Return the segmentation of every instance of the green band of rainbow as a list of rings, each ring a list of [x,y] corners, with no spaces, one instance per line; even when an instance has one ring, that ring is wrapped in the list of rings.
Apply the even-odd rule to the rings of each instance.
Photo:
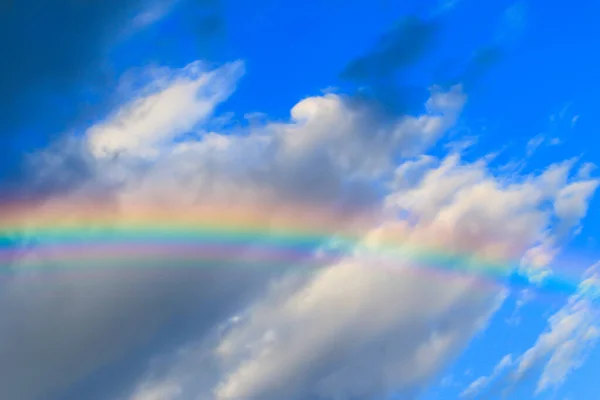
[[[361,236],[343,228],[340,217],[330,213],[315,213],[305,209],[279,210],[244,208],[232,211],[220,207],[204,208],[199,212],[177,213],[144,212],[128,218],[102,215],[91,208],[74,207],[78,217],[68,221],[58,212],[37,212],[24,208],[0,211],[0,236],[17,238],[24,235],[35,240],[35,253],[40,257],[20,259],[18,267],[45,271],[69,269],[154,267],[169,268],[195,268],[224,267],[247,268],[316,267],[338,262],[341,257],[349,255],[368,266],[411,270],[424,273],[457,274],[496,284],[516,286],[532,286],[525,277],[518,275],[514,262],[484,258],[473,252],[462,252],[409,244],[399,239],[385,241],[375,246],[365,246]],[[573,293],[577,288],[578,282],[562,276],[552,276],[538,289],[558,293]],[[11,262],[22,251],[17,242],[0,247],[0,262],[3,271],[12,271]],[[315,257],[315,251],[328,243],[335,236],[335,249]]]

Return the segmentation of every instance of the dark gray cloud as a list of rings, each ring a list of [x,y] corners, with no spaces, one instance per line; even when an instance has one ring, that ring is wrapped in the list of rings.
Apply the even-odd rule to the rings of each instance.
[[[0,86],[0,190],[4,196],[23,183],[22,154],[34,149],[44,147],[65,131],[87,123],[110,107],[112,93],[117,83],[119,72],[131,65],[119,66],[111,65],[109,53],[118,41],[127,39],[128,29],[136,17],[152,7],[154,3],[149,0],[32,0],[4,1],[0,10]],[[131,56],[123,58],[125,62],[135,65],[158,59],[174,59],[168,52],[173,42],[173,35],[185,35],[191,46],[201,51],[212,38],[224,33],[225,25],[220,9],[220,2],[216,0],[188,0],[170,5],[172,0],[164,0],[165,9],[181,7],[185,2],[185,12],[178,12],[179,18],[173,25],[178,29],[165,29],[170,34],[160,35],[156,33],[138,37],[141,41],[134,51],[123,51]],[[157,35],[164,37],[163,43],[155,39]]]
[[[396,27],[380,38],[377,44],[367,53],[351,61],[342,72],[342,78],[356,81],[360,83],[389,78],[396,73],[418,61],[431,47],[434,41],[438,26],[435,22],[426,21],[417,17],[409,17],[397,23]]]
[[[85,185],[86,198],[96,204],[104,199],[110,205],[113,188],[104,185],[85,145],[79,140],[61,135],[81,121],[85,127],[116,100],[110,97],[117,84],[118,68],[125,69],[155,57],[170,60],[161,48],[145,48],[120,67],[111,66],[109,53],[118,42],[143,39],[149,29],[137,33],[127,31],[136,17],[152,4],[147,0],[23,0],[0,4],[0,170],[0,206],[17,201],[39,202],[72,192]],[[174,318],[196,321],[193,332],[209,327],[255,287],[252,283],[260,274],[241,273],[237,271],[181,270],[165,275],[159,272],[100,271],[92,278],[82,278],[78,273],[62,272],[28,276],[4,264],[0,283],[0,309],[4,315],[0,330],[0,397],[21,400],[56,398],[69,386],[74,385],[73,398],[89,398],[90,385],[78,392],[77,382],[110,361],[118,361],[125,350],[143,348],[144,340],[172,323]],[[184,23],[182,30],[174,33],[184,35],[201,50],[203,42],[223,32],[225,25],[216,0],[184,0],[188,8],[173,10]],[[106,392],[116,389],[120,382],[114,374],[100,372],[98,398],[115,398]],[[13,248],[24,239],[0,236],[0,248]],[[217,304],[205,301],[205,296],[221,297]]]
[[[434,50],[437,42],[440,25],[436,20],[427,20],[413,16],[401,20],[390,30],[380,38],[376,44],[364,54],[350,61],[341,73],[340,78],[356,85],[359,89],[355,96],[356,100],[363,102],[373,102],[385,112],[396,114],[406,113],[411,104],[419,103],[424,97],[426,88],[409,85],[402,81],[402,74],[406,72]]]
[[[511,48],[518,40],[525,30],[528,9],[526,1],[516,1],[506,8],[497,21],[490,21],[490,25],[496,25],[492,35],[488,40],[468,56],[463,58],[457,57],[439,64],[435,76],[439,83],[449,85],[459,82],[463,84],[467,91],[472,87],[478,85],[486,75],[510,53]]]
[[[469,63],[467,65],[464,72],[459,76],[459,80],[467,86],[473,84],[483,77],[487,72],[503,58],[505,51],[501,46],[495,45],[488,45],[490,46],[485,46],[476,51]]]
[[[368,104],[381,110],[384,114],[399,115],[416,112],[415,107],[421,107],[427,95],[427,87],[431,85],[451,86],[459,83],[464,85],[466,90],[480,83],[493,67],[503,60],[508,50],[508,46],[522,28],[523,12],[519,3],[514,3],[518,6],[509,7],[501,19],[495,36],[475,50],[466,54],[456,53],[453,49],[454,43],[445,39],[443,34],[450,17],[443,14],[430,19],[413,16],[401,20],[377,41],[371,49],[349,62],[340,75],[341,79],[354,85],[355,89],[353,99],[361,104]],[[417,67],[424,80],[415,86],[412,73]],[[451,57],[442,55],[451,53]]]
[[[2,87],[3,111],[0,121],[3,132],[30,117],[37,107],[49,105],[56,109],[60,108],[60,104],[53,104],[55,100],[43,97],[58,89],[64,92],[75,90],[76,84],[97,76],[99,72],[90,67],[104,55],[106,42],[142,4],[142,0],[89,0],[85,1],[61,0],[51,2],[42,0],[24,0],[7,4],[0,13],[0,47],[3,59],[11,61],[0,64],[0,87]]]
[[[143,0],[59,0],[55,1],[35,0],[6,2],[0,10],[0,57],[3,61],[0,65],[0,155],[0,180],[5,188],[11,178],[15,185],[21,178],[19,166],[23,152],[46,144],[52,135],[65,129],[69,120],[74,117],[79,105],[69,103],[68,99],[80,97],[78,91],[84,84],[94,86],[102,83],[108,76],[100,67],[109,39],[115,35],[133,13],[141,7]]]
[[[235,309],[239,308],[256,287],[256,283],[264,278],[260,273],[220,267],[185,269],[147,266],[143,269],[111,268],[89,272],[77,271],[62,271],[39,275],[19,274],[6,283],[0,295],[0,308],[3,312],[3,323],[0,329],[0,354],[3,361],[0,365],[0,380],[2,395],[15,400],[32,400],[44,398],[58,398],[68,387],[109,362],[119,361],[121,356],[143,346],[161,330],[174,334],[170,341],[179,339],[172,328],[181,318],[197,322],[187,329],[200,336]],[[103,387],[102,394],[115,390],[124,382],[100,379]],[[86,386],[80,394],[86,394],[94,387]],[[154,340],[152,351],[161,351]]]
[[[506,55],[506,49],[500,45],[492,43],[482,46],[476,50],[468,57],[462,58],[456,57],[439,62],[433,72],[433,76],[436,83],[443,86],[450,86],[458,83],[462,84],[467,92],[473,87],[479,85],[481,81]]]

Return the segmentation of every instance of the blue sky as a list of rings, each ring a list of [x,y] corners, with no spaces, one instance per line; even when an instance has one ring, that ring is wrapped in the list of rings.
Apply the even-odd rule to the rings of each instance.
[[[409,242],[509,258],[531,282],[526,291],[500,286],[487,290],[453,278],[447,282],[412,277],[370,278],[348,259],[297,282],[283,274],[210,275],[216,285],[206,286],[207,276],[102,275],[96,283],[66,276],[9,276],[0,288],[0,342],[0,392],[13,399],[226,400],[499,398],[576,400],[597,399],[595,376],[600,368],[600,350],[594,347],[600,329],[598,252],[599,212],[594,166],[600,159],[595,137],[600,118],[596,110],[600,61],[593,48],[600,37],[599,2],[435,0],[422,2],[307,0],[303,2],[210,0],[42,1],[7,2],[0,9],[0,46],[4,54],[0,75],[3,110],[0,114],[0,194],[5,202],[38,199],[41,207],[74,199],[110,203],[126,214],[136,198],[185,211],[194,195],[222,201],[235,200],[273,204],[306,203],[325,209],[345,206],[351,215],[366,210],[409,214],[418,221],[408,229]],[[577,282],[572,294],[539,293],[547,273]],[[314,293],[316,308],[332,310],[326,317],[309,307],[298,313],[279,311],[279,304],[300,304],[304,291]],[[391,219],[364,227],[364,236],[393,235],[401,221]],[[333,282],[350,287],[342,295],[332,287]]]

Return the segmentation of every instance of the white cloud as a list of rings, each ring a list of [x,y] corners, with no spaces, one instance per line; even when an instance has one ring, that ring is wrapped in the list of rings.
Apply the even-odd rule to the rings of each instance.
[[[579,169],[577,174],[579,178],[585,179],[589,179],[591,175],[592,172],[596,169],[596,165],[594,163],[586,162],[588,163],[583,163]]]
[[[291,121],[286,123],[264,122],[238,134],[207,132],[201,127],[213,115],[214,107],[231,93],[243,68],[240,63],[228,64],[213,71],[197,61],[180,70],[153,69],[144,76],[153,78],[134,98],[107,118],[88,129],[81,144],[68,145],[69,152],[78,153],[77,170],[86,171],[81,178],[71,182],[71,155],[58,146],[36,155],[37,186],[50,187],[64,179],[67,192],[57,193],[23,216],[29,227],[25,233],[35,241],[37,215],[61,216],[64,222],[87,221],[90,206],[110,221],[121,223],[142,213],[157,210],[189,219],[188,212],[204,207],[245,207],[264,217],[265,226],[290,216],[290,208],[297,213],[305,206],[309,210],[331,210],[317,223],[325,223],[333,231],[354,224],[357,217],[375,207],[377,198],[365,173],[389,163],[390,148],[401,146],[412,151],[426,147],[459,112],[464,96],[456,89],[448,95],[436,90],[427,106],[432,114],[404,118],[386,128],[379,125],[366,109],[348,107],[343,96],[329,94],[306,99],[293,108]],[[152,337],[162,324],[174,314],[198,321],[195,329],[200,337],[254,296],[274,277],[286,271],[246,270],[223,268],[171,271],[165,275],[158,269],[141,270],[112,268],[93,272],[94,280],[81,279],[77,271],[57,270],[51,274],[21,270],[16,263],[14,276],[6,280],[0,296],[0,309],[7,314],[0,329],[0,354],[2,360],[11,360],[11,366],[0,366],[4,372],[0,380],[4,394],[14,399],[32,399],[62,389]],[[52,255],[32,248],[27,259],[39,258],[39,263],[52,263]],[[304,224],[316,217],[307,213],[293,216]],[[369,135],[369,127],[382,134],[376,138]],[[344,121],[354,121],[365,129],[359,129]],[[306,153],[301,157],[293,157],[299,148]],[[338,123],[343,125],[337,131],[328,131]],[[142,386],[142,393],[151,393],[149,386]],[[193,134],[189,139],[180,137],[191,130]],[[340,151],[329,151],[336,145],[342,146]],[[422,142],[418,137],[419,129],[423,129]],[[319,139],[315,132],[329,135]]]
[[[154,386],[145,386],[141,387],[135,392],[131,398],[131,400],[167,400],[175,398],[181,394],[181,388],[176,384],[169,384],[168,382],[164,382]]]
[[[538,134],[532,138],[527,142],[526,149],[526,153],[527,157],[531,157],[541,146],[556,146],[562,143],[561,139],[557,137],[547,137],[543,134]]]
[[[153,24],[165,17],[180,0],[155,0],[149,3],[152,3],[133,18],[131,24],[131,29],[138,30]]]
[[[506,370],[514,364],[513,358],[511,354],[508,354],[501,359],[499,363],[495,366],[493,371],[490,376],[483,376],[478,378],[471,383],[460,395],[461,397],[472,398],[480,394],[484,390],[493,382],[499,378]]]
[[[208,129],[216,106],[230,95],[243,69],[239,62],[211,70],[197,62],[177,71],[160,70],[144,92],[87,131],[83,141],[91,153],[81,157],[89,174],[68,192],[54,196],[34,211],[76,221],[86,219],[86,205],[93,205],[113,223],[136,218],[140,213],[157,211],[189,221],[201,207],[233,213],[249,209],[266,228],[290,216],[298,223],[326,226],[332,234],[348,231],[359,236],[361,245],[353,253],[299,275],[289,264],[276,271],[235,268],[247,247],[214,268],[196,269],[108,269],[95,272],[93,280],[81,279],[73,270],[46,274],[15,269],[0,295],[0,310],[6,317],[0,329],[0,360],[10,360],[10,364],[1,364],[0,385],[9,398],[30,400],[60,390],[131,350],[175,315],[195,321],[193,338],[129,391],[130,399],[175,398],[262,399],[300,399],[312,394],[332,399],[383,394],[395,390],[412,397],[466,346],[475,333],[481,330],[507,294],[500,285],[481,291],[479,278],[432,272],[410,257],[391,259],[373,257],[366,263],[364,249],[392,241],[408,251],[421,247],[466,253],[501,262],[516,260],[553,233],[553,217],[579,224],[592,188],[568,179],[568,167],[552,166],[542,174],[517,177],[494,176],[484,159],[468,164],[455,153],[440,160],[421,154],[457,122],[466,98],[459,85],[446,92],[434,87],[423,114],[380,122],[368,107],[351,106],[345,96],[331,93],[307,98],[293,106],[289,122],[259,121],[243,131],[212,132]],[[39,177],[51,183],[69,170],[62,153],[46,152],[38,161],[52,161],[54,173]],[[384,200],[380,197],[381,177],[394,179]],[[35,225],[37,215],[32,210],[28,223]],[[29,257],[48,256],[34,249]],[[231,315],[240,316],[222,326]],[[106,198],[98,203],[98,192]]]
[[[559,229],[559,234],[566,234],[571,228],[578,228],[581,220],[586,214],[590,198],[593,194],[598,186],[598,181],[593,178],[588,180],[582,180],[574,182],[566,186],[561,189],[554,204],[556,215],[561,221],[561,225]]]
[[[560,251],[561,244],[573,233],[578,233],[581,219],[586,215],[589,202],[598,185],[598,180],[582,177],[581,173],[577,173],[573,178],[569,179],[576,159],[572,159],[550,166],[539,178],[539,185],[544,194],[552,204],[554,217],[556,221],[552,228],[552,232],[548,231],[545,235],[541,236],[534,247],[529,248],[521,259],[521,269],[533,282],[540,283],[551,274],[551,263]]]
[[[277,136],[281,143],[284,157],[313,157],[314,153],[327,152],[328,157],[336,164],[350,173],[376,173],[390,168],[390,157],[395,154],[405,157],[416,156],[429,147],[455,123],[467,99],[458,84],[446,92],[434,87],[426,104],[426,113],[418,117],[406,116],[391,124],[380,124],[368,108],[352,105],[340,95],[332,94],[304,99],[291,109],[291,116],[294,123],[281,126]]]
[[[530,288],[520,290],[515,303],[515,307],[511,316],[505,319],[506,323],[510,325],[516,326],[520,324],[522,320],[522,316],[518,314],[522,308],[537,296],[534,290]],[[540,279],[544,279],[545,277],[534,276],[533,278],[534,282],[538,282]],[[544,271],[549,273],[549,269],[544,269]]]
[[[551,274],[551,263],[559,252],[559,249],[555,246],[554,241],[550,238],[547,237],[543,239],[536,245],[527,250],[521,259],[520,264],[522,270],[529,278],[532,282],[541,283]]]
[[[544,143],[545,139],[544,135],[538,134],[540,135],[537,135],[532,138],[527,142],[526,151],[528,157],[532,156],[535,151]]]
[[[598,268],[599,264],[595,264],[587,270],[582,281],[579,285],[576,293],[569,297],[566,304],[548,319],[548,329],[540,335],[534,345],[513,361],[508,362],[504,359],[499,363],[491,377],[482,377],[475,381],[465,390],[464,396],[480,394],[499,375],[498,371],[510,367],[514,370],[504,382],[507,386],[504,391],[509,391],[528,374],[541,369],[541,374],[538,380],[536,388],[536,394],[562,385],[570,373],[581,366],[600,337],[600,310],[597,305],[600,298],[600,274]]]
[[[187,376],[181,385],[188,388],[180,398],[202,393],[209,397],[213,387],[216,399],[298,399],[314,396],[330,399],[377,396],[396,392],[411,398],[445,365],[463,349],[476,332],[482,329],[505,296],[503,287],[479,291],[477,278],[419,272],[419,265],[411,258],[397,260],[391,264],[384,259],[371,259],[366,265],[359,251],[291,285],[279,285],[249,307],[246,318],[229,331],[216,347],[216,362],[221,368],[214,386],[201,388]],[[401,243],[406,247],[420,246],[459,251],[504,260],[519,257],[545,235],[552,218],[552,209],[544,206],[566,183],[554,177],[555,167],[538,176],[529,177],[519,182],[502,180],[490,175],[484,162],[462,163],[456,154],[438,163],[411,161],[396,171],[410,174],[397,191],[388,196],[387,206],[391,219],[365,233],[362,244],[375,247],[379,243]],[[184,357],[173,365],[191,364],[189,357]],[[406,219],[396,219],[400,210],[406,211]],[[499,371],[507,368],[509,362],[502,362]],[[424,170],[414,175],[414,166]]]
[[[537,385],[536,392],[540,392],[550,388],[562,385],[570,372],[580,366],[591,348],[600,336],[600,311],[597,304],[600,292],[600,276],[598,272],[598,265],[593,265],[586,273],[585,279],[580,284],[577,293],[570,297],[565,306],[550,318],[548,330],[539,337],[535,344],[520,357],[515,375],[518,380],[535,367],[543,367],[542,373]]]
[[[438,163],[438,160],[434,157],[426,155],[422,155],[413,160],[406,161],[396,168],[394,174],[395,178],[393,182],[393,189],[397,190],[400,189],[413,187],[419,183],[432,166]]]
[[[414,275],[404,266],[398,266],[398,271],[391,271],[346,260],[321,272],[303,287],[287,295],[281,303],[268,297],[256,306],[252,312],[252,320],[232,332],[220,345],[219,354],[229,368],[216,390],[217,399],[266,399],[285,398],[294,399],[317,395],[326,398],[339,398],[375,396],[396,391],[411,393],[432,377],[466,342],[493,310],[495,304],[493,295],[465,296],[464,292],[471,282],[456,280],[445,286],[425,276]],[[446,318],[454,308],[461,310],[461,319]],[[446,322],[438,329],[431,330],[426,321]],[[271,332],[271,339],[266,342],[259,340],[265,332]],[[249,352],[245,350],[251,342],[258,348]]]
[[[90,128],[86,133],[92,154],[101,157],[110,157],[124,152],[132,155],[151,156],[156,155],[157,147],[174,139],[196,128],[199,123],[211,116],[216,106],[227,98],[234,90],[236,81],[243,74],[243,64],[239,62],[227,64],[215,70],[208,70],[206,66],[200,62],[195,62],[178,71],[163,71],[164,75],[153,82],[153,86],[158,86],[158,90],[131,101],[116,112],[105,121]]]

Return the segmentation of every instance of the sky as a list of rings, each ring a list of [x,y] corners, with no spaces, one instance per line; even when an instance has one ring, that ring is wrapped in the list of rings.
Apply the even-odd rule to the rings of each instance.
[[[600,35],[600,2],[434,0],[397,2],[389,0],[258,0],[251,2],[228,0],[4,0],[0,5],[0,396],[12,400],[391,400],[492,399],[589,400],[598,398],[597,372],[600,368],[600,212],[596,166],[600,161],[596,92],[600,92],[600,58],[593,49]]]

